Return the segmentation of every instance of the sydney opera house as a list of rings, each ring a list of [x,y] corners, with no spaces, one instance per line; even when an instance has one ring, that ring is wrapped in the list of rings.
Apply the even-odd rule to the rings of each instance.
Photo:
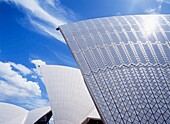
[[[60,31],[64,38],[79,67],[79,69],[64,66],[54,65],[43,65],[39,68],[42,74],[44,83],[46,87],[55,124],[170,124],[170,15],[132,15],[130,16],[118,16],[99,18],[86,20],[60,26],[56,29]],[[0,108],[0,114],[6,112],[8,108],[12,108],[17,116],[14,117],[14,113],[9,113],[10,117],[6,116],[8,114],[3,114],[5,119],[11,121],[21,121],[26,124],[28,123],[43,124],[45,123],[35,123],[45,116],[48,121],[48,114],[50,109],[45,109],[33,110],[29,112],[21,108],[14,106],[4,105],[4,109]],[[4,120],[0,118],[0,124]]]
[[[124,16],[97,18],[63,25],[58,28],[62,34],[76,61],[81,71],[85,85],[86,85],[89,93],[103,123],[108,124],[128,124],[132,123],[136,124],[139,123],[144,124],[148,123],[161,124],[170,124],[170,15],[134,15],[130,16]],[[77,91],[80,87],[75,87],[74,91],[78,95],[82,95]],[[76,78],[76,74],[71,76],[66,78]],[[67,87],[71,90],[73,87]],[[84,101],[82,97],[82,102],[88,103]],[[63,97],[67,99],[65,95]]]

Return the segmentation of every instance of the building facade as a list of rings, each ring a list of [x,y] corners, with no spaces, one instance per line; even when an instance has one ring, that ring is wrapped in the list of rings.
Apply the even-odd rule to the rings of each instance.
[[[136,16],[127,16],[109,17],[86,20],[61,26],[59,28],[69,47],[83,75],[86,84],[100,115],[104,123],[108,124],[119,123],[117,124],[138,123],[161,123],[170,124],[170,15],[138,15]]]

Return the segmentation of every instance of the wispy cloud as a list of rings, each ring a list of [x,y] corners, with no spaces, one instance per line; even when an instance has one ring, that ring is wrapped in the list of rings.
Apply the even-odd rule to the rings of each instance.
[[[59,0],[43,0],[45,1],[37,0],[12,0],[14,1],[8,0],[4,0],[7,2],[13,3],[22,9],[25,13],[27,15],[28,19],[33,26],[35,27],[36,31],[40,33],[45,34],[48,36],[50,36],[54,37],[62,42],[64,42],[63,38],[62,38],[60,33],[55,30],[59,25],[62,25],[68,22],[72,19],[75,18],[75,14],[72,11],[61,5]]]
[[[145,9],[145,13],[152,14],[159,14],[161,12],[162,6],[163,3],[168,4],[170,4],[170,0],[153,0],[154,3],[155,1],[156,6],[154,7],[147,8]],[[152,2],[152,4],[153,4],[153,3]]]
[[[145,13],[152,14],[156,14],[160,13],[160,9],[156,8],[149,8],[145,10]]]
[[[155,5],[145,9],[145,13],[152,14],[156,14],[160,13],[162,6],[163,0],[151,0],[153,1],[149,4],[151,4]]]
[[[55,7],[55,2],[56,0],[47,0],[46,3],[53,7]],[[57,2],[58,2],[59,1],[57,1]]]

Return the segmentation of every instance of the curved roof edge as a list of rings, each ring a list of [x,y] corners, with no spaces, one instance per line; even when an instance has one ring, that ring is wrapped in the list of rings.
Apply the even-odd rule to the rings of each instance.
[[[2,114],[0,114],[0,124],[32,124],[39,120],[42,117],[51,111],[51,108],[48,106],[40,108],[39,108],[29,111],[19,106],[13,104],[0,102],[0,113],[4,113]]]

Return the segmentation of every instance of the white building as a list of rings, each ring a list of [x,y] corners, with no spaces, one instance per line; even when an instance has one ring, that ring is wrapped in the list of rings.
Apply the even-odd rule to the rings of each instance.
[[[142,123],[149,123],[170,124],[170,15],[155,15],[139,15],[115,16],[91,19],[81,21],[67,24],[58,27],[57,30],[60,30],[80,69],[87,86],[102,120],[106,124],[114,124],[112,123],[121,124],[127,123],[131,124]]]
[[[41,122],[45,122],[43,124],[48,122],[52,114],[51,112],[51,108],[49,106],[41,108],[36,109],[29,111],[25,109],[15,105],[7,103],[0,102],[0,124],[35,124],[35,123],[37,124]]]
[[[55,123],[58,124],[78,124],[83,123],[89,118],[100,120],[100,117],[96,109],[84,82],[83,78],[79,69],[75,69],[75,68],[61,66],[47,65],[42,65],[41,67],[40,65],[40,70],[42,73],[45,84],[49,98],[54,118]]]

